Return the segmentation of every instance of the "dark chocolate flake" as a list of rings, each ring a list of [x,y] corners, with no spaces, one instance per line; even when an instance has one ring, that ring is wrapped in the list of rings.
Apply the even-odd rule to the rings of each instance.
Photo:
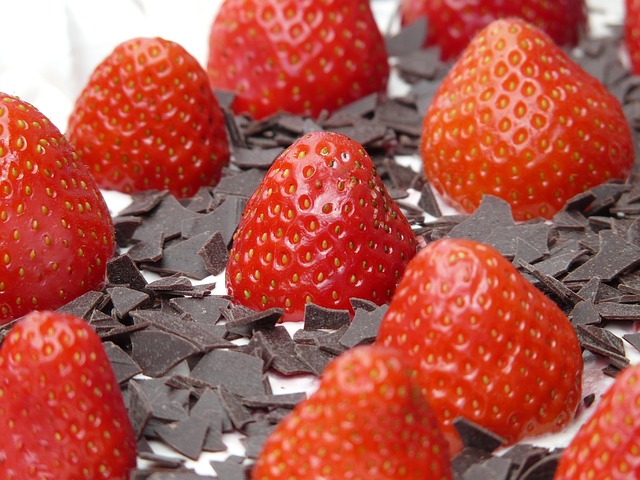
[[[119,212],[119,215],[143,215],[148,213],[161,203],[162,200],[169,195],[169,190],[147,190],[147,191],[136,193],[131,195],[132,201],[127,207]]]
[[[203,382],[213,388],[223,385],[232,392],[245,396],[253,396],[266,394],[263,385],[263,363],[261,359],[243,353],[230,350],[212,350],[202,357],[193,369],[190,376]]]
[[[247,202],[246,198],[235,195],[228,195],[222,204],[208,214],[190,218],[183,220],[181,224],[182,234],[183,238],[190,238],[205,232],[219,232],[225,245],[230,245],[233,236],[241,217]]]
[[[158,279],[151,282],[147,285],[147,289],[156,292],[176,292],[185,293],[193,291],[193,285],[189,279],[179,274],[174,274],[174,275]]]
[[[353,320],[345,333],[340,339],[341,344],[348,348],[352,348],[359,345],[369,344],[373,342],[377,335],[381,321],[388,307],[384,305],[371,312],[361,309],[356,310]]]
[[[483,427],[463,417],[458,417],[453,420],[453,425],[461,439],[464,447],[469,447],[483,450],[490,453],[494,451],[501,446],[506,444],[506,440]]]
[[[577,325],[597,325],[602,322],[602,318],[598,313],[592,301],[583,300],[583,301],[577,303],[574,307],[569,315],[572,324]]]
[[[145,240],[140,241],[132,246],[128,251],[127,254],[135,263],[158,262],[162,257],[165,238],[163,232],[159,231],[155,231],[149,233]]]
[[[112,342],[103,342],[103,346],[112,366],[118,383],[123,384],[136,375],[142,373],[140,366],[132,359],[133,358],[117,345]]]
[[[263,179],[265,172],[263,169],[252,168],[243,172],[228,176],[224,176],[215,188],[216,194],[234,195],[249,198],[258,187]]]
[[[522,240],[528,242],[540,255],[536,260],[548,254],[548,240],[551,230],[551,226],[543,222],[538,223],[524,224],[520,224],[513,226],[497,227],[482,241],[492,246],[507,258],[512,259],[516,254],[518,247],[518,240]]]
[[[385,42],[388,56],[399,56],[408,54],[412,52],[420,50],[424,44],[426,37],[428,25],[427,18],[423,16],[400,30],[397,34],[387,38]]]
[[[624,334],[622,338],[635,348],[638,351],[640,351],[640,332],[637,333],[625,334]]]
[[[640,321],[640,304],[624,304],[612,302],[602,302],[595,305],[594,307],[597,313],[605,320],[617,320],[636,321]]]
[[[114,307],[117,316],[122,319],[132,310],[139,308],[145,305],[150,305],[151,301],[150,296],[144,292],[125,287],[113,287],[106,290],[110,297]]]
[[[622,339],[608,330],[590,325],[576,325],[576,331],[579,336],[585,336],[587,337],[597,344],[600,345],[608,351],[623,356],[625,355],[624,343]]]
[[[252,336],[254,331],[258,330],[273,329],[280,320],[284,313],[283,309],[274,307],[260,312],[253,312],[248,315],[242,317],[228,322],[225,325],[227,331],[246,337]]]
[[[138,290],[144,289],[147,285],[147,281],[142,273],[138,268],[132,258],[127,254],[122,254],[111,259],[107,262],[106,273],[106,281],[107,285],[115,285],[126,286]]]
[[[205,243],[198,252],[203,261],[205,267],[210,274],[215,276],[221,273],[225,270],[228,261],[229,255],[225,241],[220,232],[215,232]]]
[[[490,235],[495,228],[502,227],[512,227],[516,225],[513,219],[511,207],[507,202],[497,197],[490,195],[485,195],[480,204],[473,214],[461,223],[452,228],[448,235],[451,238],[465,238],[477,241],[482,242]]]
[[[178,336],[192,344],[198,349],[197,353],[216,348],[233,348],[234,344],[224,339],[207,325],[198,323],[192,320],[186,320],[177,315],[171,314],[166,312],[151,310],[133,311],[131,315],[135,322],[148,322],[158,329],[172,334]]]
[[[248,396],[241,399],[241,402],[246,406],[250,408],[258,408],[271,409],[281,407],[292,409],[299,403],[307,397],[306,392],[295,392],[293,393],[278,394],[254,396]]]
[[[96,291],[88,291],[68,303],[57,309],[57,312],[71,315],[88,320],[92,312],[106,297],[104,293]]]
[[[190,416],[179,421],[159,426],[155,431],[163,441],[181,454],[193,460],[197,460],[201,453],[207,431],[209,427],[208,422],[198,416]]]
[[[156,237],[160,231],[166,240],[179,236],[181,232],[181,223],[175,219],[185,220],[184,219],[198,216],[198,214],[186,208],[172,195],[167,195],[156,208],[153,209],[145,218],[134,234],[134,240],[142,241]]]
[[[350,312],[347,310],[342,310],[327,308],[312,303],[308,303],[305,305],[304,316],[304,330],[311,330],[330,329],[335,330],[350,323]]]
[[[349,349],[340,342],[341,337],[345,334],[349,327],[349,325],[345,325],[334,332],[328,333],[317,338],[316,343],[319,348],[324,351],[330,353],[334,355],[338,355]]]
[[[436,218],[440,217],[442,214],[440,207],[433,192],[431,185],[429,183],[425,183],[422,187],[420,197],[418,202],[418,206],[428,214]]]
[[[170,275],[177,274],[184,275],[197,280],[201,280],[210,275],[205,266],[198,252],[209,239],[211,234],[206,232],[165,248],[161,261],[145,265],[146,269],[157,272],[164,275]]]
[[[171,333],[157,330],[148,329],[135,332],[130,335],[132,346],[131,356],[142,369],[145,374],[151,377],[159,377],[165,374],[173,367],[185,359],[199,352],[200,348],[185,339]]]
[[[600,241],[600,247],[598,253],[586,262],[573,270],[564,278],[564,282],[570,282],[587,281],[596,276],[600,278],[604,281],[611,281],[624,272],[634,266],[640,264],[640,247],[629,243],[623,238],[615,234],[609,230],[604,230],[599,233]]]
[[[313,345],[297,344],[294,349],[297,358],[309,367],[312,372],[317,376],[320,376],[326,367],[335,357],[335,355],[321,349],[317,346]]]
[[[257,168],[268,169],[277,157],[283,152],[283,148],[279,147],[264,149],[256,148],[252,149],[246,148],[234,148],[233,153],[232,162],[239,167],[244,169]]]
[[[265,344],[276,354],[272,364],[272,369],[284,375],[308,374],[313,372],[308,366],[297,358],[295,354],[295,344],[285,327],[281,326],[276,326],[275,328],[261,331],[264,336]]]
[[[142,218],[134,216],[117,216],[113,218],[113,223],[116,242],[119,247],[124,248],[128,246],[136,230],[142,222]]]
[[[257,459],[262,449],[265,442],[268,437],[267,433],[259,435],[252,435],[241,440],[242,443],[245,447],[246,457],[253,460]]]
[[[244,426],[252,420],[251,413],[240,401],[237,395],[227,388],[226,385],[221,385],[218,389],[220,396],[222,405],[224,406],[226,414],[227,414],[236,430],[241,431],[243,430]]]
[[[189,315],[195,322],[209,324],[215,324],[222,318],[222,309],[227,309],[230,302],[228,298],[217,296],[206,296],[202,298],[181,297],[173,298],[169,300],[170,305],[179,312]]]
[[[474,464],[463,474],[463,480],[479,480],[483,479],[492,480],[508,480],[513,467],[512,461],[506,458],[494,456],[481,463]]]
[[[145,428],[152,416],[153,412],[151,403],[146,393],[136,381],[132,381],[128,383],[128,401],[127,406],[129,418],[132,426],[135,438],[140,439]]]
[[[247,472],[247,466],[228,460],[226,461],[211,461],[210,463],[216,474],[216,478],[219,480],[247,480],[248,477]]]
[[[474,465],[486,461],[492,457],[491,453],[476,448],[466,447],[461,450],[458,454],[454,456],[451,462],[452,471],[455,479],[462,479],[466,471]]]

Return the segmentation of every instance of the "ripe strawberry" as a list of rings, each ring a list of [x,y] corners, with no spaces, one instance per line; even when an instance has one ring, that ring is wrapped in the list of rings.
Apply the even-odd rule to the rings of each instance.
[[[209,85],[207,74],[194,57],[176,43],[160,38],[135,38],[120,44],[94,71],[88,83],[78,98],[70,117],[67,134],[69,139],[76,147],[81,158],[89,167],[101,187],[129,193],[152,189],[166,189],[178,197],[193,195],[200,186],[214,185],[219,181],[222,167],[229,161],[229,149],[223,114]]]
[[[0,93],[0,326],[35,309],[55,309],[87,291],[101,287],[108,259],[113,255],[115,242],[112,221],[107,207],[95,181],[57,128],[33,106],[15,97]]]
[[[136,443],[123,399],[109,360],[98,337],[84,320],[68,315],[44,311],[32,313],[20,320],[10,331],[0,349],[0,423],[4,438],[0,445],[0,478],[7,480],[50,479],[78,479],[82,478],[124,480],[129,478],[128,473],[136,464]]]
[[[616,480],[623,480],[640,477],[640,449],[638,442],[640,427],[638,420],[640,413],[640,366],[633,366],[626,369],[618,375],[614,383],[602,397],[589,420],[583,425],[569,445],[563,452],[555,476],[555,480],[595,480],[599,479]]]
[[[624,41],[627,52],[629,56],[631,69],[635,75],[640,75],[640,0],[625,0],[626,13],[624,23]]]
[[[416,376],[440,422],[453,454],[459,450],[461,443],[451,423],[456,417],[463,416],[487,428],[513,443],[525,437],[559,430],[571,420],[580,398],[583,361],[577,337],[570,323],[558,306],[533,286],[493,247],[466,239],[441,239],[420,250],[410,263],[379,329],[377,343],[399,349],[414,362]]]
[[[441,58],[448,61],[457,57],[480,30],[496,19],[511,17],[521,18],[544,31],[559,45],[576,46],[582,33],[587,29],[586,0],[560,0],[552,2],[545,0],[522,0],[516,1],[494,0],[403,0],[400,5],[401,24],[408,25],[423,17],[427,17],[428,29],[424,47],[435,45],[441,49]]]
[[[238,303],[257,310],[278,307],[284,308],[288,320],[301,320],[305,304],[311,302],[330,308],[349,309],[352,296],[383,304],[389,301],[406,265],[415,253],[417,240],[406,219],[395,202],[391,199],[370,158],[362,146],[344,135],[328,132],[314,132],[299,139],[277,158],[257,190],[249,200],[235,235],[226,271],[228,289]]]
[[[317,116],[324,110],[332,111],[371,93],[385,94],[389,75],[389,67],[383,38],[374,19],[368,0],[301,0],[293,1],[271,0],[225,0],[211,28],[209,44],[208,72],[213,88],[235,91],[237,95],[232,107],[235,112],[248,114],[257,119],[282,111]]]
[[[254,480],[347,478],[388,479],[452,479],[446,444],[431,410],[415,385],[401,355],[392,349],[370,345],[355,348],[341,355],[326,368],[317,392],[302,402],[277,426],[275,431],[268,437],[251,475]]]
[[[515,219],[550,218],[573,196],[610,179],[626,179],[634,160],[630,130],[620,104],[596,78],[592,77],[570,59],[540,30],[520,20],[509,19],[494,21],[476,37],[443,81],[424,118],[421,152],[426,175],[451,204],[468,212],[476,209],[485,193],[497,196],[511,203]]]

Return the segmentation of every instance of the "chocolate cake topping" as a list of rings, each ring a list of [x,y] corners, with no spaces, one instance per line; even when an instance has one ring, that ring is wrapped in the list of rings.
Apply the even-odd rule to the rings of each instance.
[[[214,285],[194,285],[193,281],[223,272],[232,238],[245,204],[278,154],[304,132],[321,129],[343,132],[362,143],[375,161],[384,181],[399,199],[417,193],[419,211],[407,214],[425,243],[443,237],[464,237],[492,244],[569,315],[584,348],[608,364],[602,375],[614,375],[629,363],[625,343],[640,351],[640,333],[613,334],[603,327],[640,320],[640,183],[634,173],[627,183],[611,182],[574,197],[551,221],[514,222],[508,203],[488,195],[474,214],[443,215],[430,186],[419,173],[395,161],[398,155],[417,155],[424,112],[449,66],[441,62],[436,49],[419,50],[427,25],[417,23],[387,41],[389,52],[396,57],[396,70],[411,88],[403,98],[382,99],[373,94],[332,114],[313,119],[285,114],[259,121],[230,113],[231,96],[216,92],[225,112],[233,149],[232,161],[217,187],[201,189],[192,199],[179,200],[167,193],[154,191],[133,195],[133,202],[114,218],[119,246],[125,251],[108,262],[105,290],[85,294],[59,309],[86,319],[102,338],[126,399],[134,429],[142,444],[158,442],[190,459],[197,459],[202,451],[217,452],[227,449],[222,432],[241,435],[247,455],[210,463],[219,479],[244,480],[265,439],[280,419],[306,397],[306,392],[271,392],[267,376],[320,375],[329,362],[345,350],[373,341],[386,308],[353,298],[354,318],[350,323],[348,312],[307,305],[303,327],[293,336],[278,322],[283,314],[278,308],[258,313],[235,307],[229,298],[211,294]],[[456,423],[466,448],[452,460],[457,479],[552,479],[560,452],[522,443],[500,453],[501,439],[463,419]],[[617,37],[584,40],[576,60],[621,99],[635,137],[640,129],[640,81],[621,66],[616,53]],[[180,457],[159,455],[142,448],[139,457],[148,464],[132,472],[132,479],[154,480],[210,478],[186,468]],[[592,392],[584,391],[586,408],[595,397]],[[13,323],[0,327],[1,342]],[[160,277],[148,283],[143,272]]]

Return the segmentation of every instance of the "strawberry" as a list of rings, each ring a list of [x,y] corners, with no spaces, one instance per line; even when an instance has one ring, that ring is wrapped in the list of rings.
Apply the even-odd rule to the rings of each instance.
[[[102,286],[107,262],[113,255],[115,242],[112,221],[106,204],[94,180],[63,135],[46,117],[33,106],[15,97],[0,92],[0,326],[35,309],[55,309],[85,292]]]
[[[631,70],[636,75],[640,75],[640,0],[626,0],[625,5],[626,9],[626,13],[624,21],[624,44],[629,57]]]
[[[484,194],[491,194],[510,202],[515,218],[519,220],[537,217],[550,218],[573,196],[609,180],[626,178],[634,161],[631,133],[620,104],[599,81],[586,72],[555,45],[549,37],[535,27],[517,19],[494,21],[474,39],[443,81],[424,117],[421,150],[425,173],[438,191],[455,207],[471,212],[479,205]]]
[[[0,477],[6,480],[75,479],[99,479],[124,480],[129,478],[128,473],[136,465],[136,442],[123,399],[109,360],[97,335],[84,320],[69,315],[46,311],[32,312],[19,321],[9,332],[0,349],[0,423],[4,438],[0,445]]]
[[[294,411],[282,420],[266,441],[255,465],[252,475],[253,480],[350,478],[385,479],[452,479],[447,452],[447,447],[434,415],[412,380],[411,375],[399,352],[380,346],[358,346],[339,356],[326,368],[317,391],[297,406]]]
[[[525,437],[559,430],[573,418],[581,393],[582,356],[577,337],[569,321],[557,305],[533,286],[493,247],[467,239],[441,239],[422,248],[409,264],[381,324],[376,343],[398,349],[414,362],[416,377],[436,414],[454,455],[462,445],[452,425],[454,418],[462,416],[496,433],[512,444]]]
[[[206,70],[179,44],[160,38],[135,38],[120,44],[94,70],[86,86],[77,99],[69,120],[67,134],[69,139],[76,147],[81,158],[89,167],[101,188],[131,193],[153,189],[168,190],[179,198],[193,195],[200,186],[214,185],[220,180],[222,167],[228,163],[229,149],[223,114],[209,85]]]
[[[587,28],[586,0],[560,0],[552,2],[545,0],[521,0],[517,1],[491,0],[402,0],[399,8],[402,25],[408,25],[423,17],[427,17],[428,27],[424,47],[435,45],[440,48],[441,58],[446,61],[456,58],[480,30],[496,19],[511,17],[520,18],[536,26],[547,33],[558,44],[564,46],[576,46],[581,35]]]
[[[331,111],[372,93],[385,94],[389,75],[389,68],[384,41],[373,16],[368,0],[224,0],[210,30],[208,65],[208,71],[212,86],[217,89],[234,91],[237,95],[231,107],[235,112],[248,114],[254,118],[259,119],[281,111],[317,116],[324,110]]]
[[[330,132],[314,132],[300,138],[277,158],[256,191],[248,201],[234,238],[226,271],[227,288],[237,303],[258,310],[276,307],[286,309],[284,318],[293,321],[301,320],[306,302],[312,302],[329,308],[350,309],[349,298],[356,297],[382,304],[389,301],[407,263],[415,253],[417,240],[402,212],[389,195],[363,146],[344,135]]]
[[[640,413],[640,365],[627,368],[617,376],[614,383],[603,396],[588,420],[581,427],[576,435],[562,454],[556,473],[555,480],[595,480],[599,479],[620,480],[640,478],[640,449],[638,442],[640,427],[638,420]]]

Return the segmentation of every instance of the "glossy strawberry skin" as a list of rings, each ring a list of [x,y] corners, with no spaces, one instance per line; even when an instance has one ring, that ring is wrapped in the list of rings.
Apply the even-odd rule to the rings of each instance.
[[[560,0],[552,2],[541,0],[523,0],[517,1],[489,0],[403,0],[400,5],[401,22],[406,26],[425,16],[428,20],[428,33],[424,47],[435,46],[440,47],[442,60],[451,60],[458,57],[475,35],[483,28],[496,19],[512,17],[520,18],[538,27],[546,33],[560,46],[576,46],[582,33],[587,29],[586,5],[584,0]]]
[[[244,113],[258,119],[283,111],[316,117],[324,110],[331,111],[372,93],[385,94],[389,75],[389,67],[383,38],[378,28],[367,0],[226,0],[221,7],[211,29],[209,43],[208,71],[212,86],[217,89],[230,90],[237,94],[231,108],[237,113]]]
[[[411,375],[398,352],[381,346],[360,346],[342,354],[326,368],[318,390],[298,405],[292,413],[283,419],[266,441],[252,473],[253,480],[346,478],[391,479],[426,479],[443,480],[452,478],[446,444],[433,413],[411,379]]]
[[[596,480],[600,479],[621,480],[640,477],[640,450],[638,446],[640,427],[638,420],[640,413],[640,365],[627,368],[617,376],[614,383],[602,397],[589,418],[563,452],[556,473],[555,480]]]
[[[417,240],[406,219],[387,191],[364,148],[346,136],[330,132],[314,132],[300,138],[276,159],[261,184],[248,202],[235,235],[226,271],[227,286],[236,303],[258,310],[276,307],[285,309],[285,320],[301,321],[305,303],[312,302],[329,308],[350,309],[350,297],[356,297],[371,300],[378,304],[388,303],[406,265],[415,253]]]
[[[599,81],[589,75],[557,48],[546,35],[534,27],[519,20],[509,19],[494,21],[475,38],[445,78],[425,115],[420,149],[426,176],[450,204],[469,213],[476,209],[485,193],[497,196],[510,203],[516,220],[539,217],[550,218],[573,196],[611,179],[626,179],[634,160],[631,133],[620,104]]]
[[[631,69],[634,75],[640,75],[640,0],[625,0],[625,7],[624,32],[624,42],[630,62]]]
[[[178,44],[161,38],[134,38],[120,44],[97,66],[77,100],[69,119],[67,136],[102,188],[132,193],[153,189],[168,190],[179,198],[192,195],[202,186],[214,185],[220,180],[222,167],[229,162],[229,149],[223,114],[209,85],[207,74],[194,57]]]
[[[0,422],[4,440],[0,446],[0,477],[7,480],[39,480],[44,478],[77,479],[82,478],[124,480],[129,479],[129,472],[136,464],[136,443],[123,399],[109,360],[99,338],[84,320],[68,315],[45,311],[33,312],[22,319],[10,330],[0,349]]]
[[[513,444],[525,437],[559,430],[571,420],[580,398],[583,361],[577,337],[570,323],[558,306],[533,286],[503,257],[492,247],[471,240],[455,239],[441,239],[422,248],[410,263],[381,324],[376,342],[400,350],[415,363],[416,377],[440,422],[454,455],[462,445],[451,423],[456,417],[463,416],[493,431]]]
[[[105,202],[94,180],[63,135],[46,117],[33,106],[15,97],[0,93],[0,326],[35,309],[55,309],[85,292],[102,287],[107,261],[113,256],[115,243],[112,220]]]

